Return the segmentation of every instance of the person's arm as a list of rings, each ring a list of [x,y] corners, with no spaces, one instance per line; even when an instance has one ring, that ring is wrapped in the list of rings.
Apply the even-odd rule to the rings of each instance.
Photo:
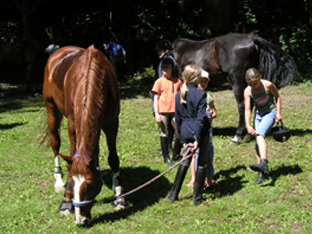
[[[246,129],[248,133],[252,136],[256,137],[256,135],[255,131],[252,126],[251,128],[250,122],[251,114],[251,108],[250,104],[251,100],[250,92],[247,88],[244,90],[244,94],[245,110],[245,119]]]
[[[181,104],[180,102],[180,98],[179,93],[180,95],[179,91],[175,96],[175,122],[178,133],[179,137],[180,135],[180,141],[181,139],[181,133],[182,117],[180,111]]]
[[[209,105],[212,113],[212,118],[216,118],[217,116],[217,111],[213,102]]]
[[[206,114],[207,102],[207,95],[205,91],[203,95],[200,99],[197,109],[197,116],[195,128],[194,131],[195,129],[194,139],[195,139],[194,143],[194,147],[192,152],[194,152],[196,151],[198,147],[198,143],[201,137],[203,129],[205,128],[205,119],[207,118]]]
[[[281,98],[278,91],[276,87],[273,83],[266,81],[268,82],[267,86],[270,92],[275,98],[276,102],[276,106],[277,112],[275,119],[276,123],[277,123],[282,120],[282,116],[281,111],[282,103]]]
[[[161,120],[158,108],[158,94],[155,93],[154,96],[154,108],[155,116],[155,120],[157,123],[161,123]]]

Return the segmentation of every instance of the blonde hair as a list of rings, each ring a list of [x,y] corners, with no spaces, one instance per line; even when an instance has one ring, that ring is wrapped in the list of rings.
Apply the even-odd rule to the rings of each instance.
[[[261,79],[261,76],[258,70],[254,68],[249,68],[246,72],[245,78],[246,82],[252,81],[255,80]]]
[[[186,95],[188,91],[187,85],[186,84],[188,83],[197,85],[200,83],[202,68],[196,65],[189,65],[187,66],[186,66],[182,74],[182,77],[184,82],[182,86],[180,95],[181,101],[182,104],[186,104]]]

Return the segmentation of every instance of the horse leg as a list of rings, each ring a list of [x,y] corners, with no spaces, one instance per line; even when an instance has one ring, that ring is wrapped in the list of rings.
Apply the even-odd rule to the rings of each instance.
[[[46,106],[48,114],[47,117],[48,127],[50,131],[51,135],[51,139],[50,144],[54,154],[54,161],[55,165],[54,170],[54,174],[55,182],[54,187],[56,192],[63,191],[64,189],[64,185],[65,185],[62,179],[63,177],[63,173],[62,169],[60,165],[59,158],[60,141],[59,130],[60,124],[62,119],[62,115],[56,106],[52,103],[50,103],[46,102]]]
[[[109,153],[108,160],[109,165],[112,170],[113,173],[112,178],[112,188],[114,192],[116,197],[120,196],[122,193],[122,187],[120,183],[120,176],[119,167],[120,163],[119,158],[117,154],[116,142],[119,123],[118,118],[116,118],[113,122],[109,123],[103,130],[105,132],[106,136]],[[123,209],[126,205],[124,198],[119,198],[112,202],[112,206],[113,206],[117,209]]]
[[[76,137],[75,130],[74,119],[70,116],[67,117],[68,121],[67,124],[68,132],[70,143],[70,156],[73,156],[76,152]],[[68,181],[68,178],[67,180],[66,187],[64,197],[65,197],[65,201],[67,202],[71,201],[72,195],[72,190],[71,186]],[[72,164],[68,163],[67,164],[68,173],[70,172]]]
[[[231,141],[231,145],[238,144],[240,144],[246,134],[245,118],[244,114],[245,110],[244,101],[244,90],[246,86],[246,84],[242,82],[237,82],[232,86],[234,94],[237,104],[238,108],[239,116],[238,128],[237,128],[235,136],[233,137]]]

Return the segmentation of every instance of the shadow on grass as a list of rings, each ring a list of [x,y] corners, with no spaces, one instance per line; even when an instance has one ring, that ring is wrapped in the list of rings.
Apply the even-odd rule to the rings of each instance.
[[[166,179],[167,178],[163,176],[158,179],[152,183],[130,195],[126,196],[125,199],[128,202],[129,206],[122,210],[117,211],[112,207],[111,212],[104,214],[97,218],[92,220],[92,225],[97,224],[95,223],[112,222],[126,218],[136,212],[143,210],[147,207],[152,205],[158,202],[162,198],[166,196],[171,187],[170,182]],[[124,193],[132,190],[152,179],[160,174],[161,172],[153,170],[147,167],[129,168],[122,168],[120,175],[121,177],[121,182],[123,189]],[[109,188],[112,188],[111,170],[106,170],[101,172],[103,177],[104,187],[105,185]],[[101,203],[108,203],[112,200],[109,198],[98,202]]]
[[[26,107],[40,108],[44,106],[42,97],[34,97],[25,95],[15,94],[17,95],[12,95],[8,97],[2,98],[0,100],[0,113],[2,113],[10,111],[15,111],[23,108]],[[25,112],[34,112],[39,111],[36,109],[32,109],[34,110],[22,111]]]
[[[271,178],[271,183],[263,185],[264,187],[271,186],[275,186],[275,184],[277,180],[279,177],[289,175],[289,174],[294,175],[298,174],[302,172],[304,172],[298,164],[295,165],[289,166],[285,166],[283,165],[276,169],[270,171],[269,178]]]
[[[227,127],[223,128],[213,127],[213,135],[216,136],[229,136],[233,137],[235,135],[237,128],[235,127]]]
[[[24,124],[26,123],[15,123],[13,124],[0,124],[0,130],[5,130],[12,129],[17,126],[19,126]]]
[[[244,180],[244,176],[238,175],[237,174],[238,171],[242,170],[246,171],[246,167],[243,165],[239,165],[234,168],[233,168],[226,170],[222,170],[215,174],[214,179],[218,180],[217,187],[217,193],[215,193],[213,199],[214,199],[226,196],[232,195],[240,190],[245,186],[243,185],[249,181]]]

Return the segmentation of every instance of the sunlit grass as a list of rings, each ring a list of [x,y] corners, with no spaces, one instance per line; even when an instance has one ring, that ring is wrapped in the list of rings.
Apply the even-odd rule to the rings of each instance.
[[[267,136],[270,176],[260,185],[254,184],[257,174],[248,168],[248,163],[255,163],[253,138],[247,136],[242,144],[235,146],[228,145],[237,126],[238,115],[235,100],[231,91],[212,92],[218,112],[218,118],[214,120],[215,133],[213,139],[215,150],[215,178],[217,182],[217,192],[213,194],[205,194],[206,200],[203,205],[193,207],[192,202],[192,190],[185,185],[191,180],[189,171],[180,193],[180,200],[171,205],[165,198],[175,177],[176,168],[150,185],[127,197],[129,205],[125,210],[115,211],[106,201],[113,197],[113,193],[110,189],[111,176],[107,160],[108,151],[104,134],[100,138],[100,169],[104,177],[104,186],[97,198],[99,202],[92,208],[93,224],[90,228],[77,228],[72,218],[59,215],[58,208],[63,198],[63,193],[54,193],[53,157],[51,148],[38,147],[36,140],[42,133],[44,106],[41,98],[0,99],[0,163],[0,202],[2,210],[0,214],[0,229],[2,233],[213,233],[311,233],[312,211],[311,195],[312,187],[312,175],[311,154],[312,150],[311,103],[311,87],[304,85],[286,87],[281,90],[284,122],[292,131],[292,137],[285,143],[276,142],[271,136]],[[117,145],[121,163],[121,177],[125,192],[131,190],[153,178],[169,168],[157,152],[160,146],[157,126],[151,113],[151,100],[143,97],[121,100],[120,124]],[[61,128],[62,146],[60,151],[66,155],[69,151],[69,143],[66,130],[66,119]],[[65,171],[66,165],[62,160],[61,165]]]

